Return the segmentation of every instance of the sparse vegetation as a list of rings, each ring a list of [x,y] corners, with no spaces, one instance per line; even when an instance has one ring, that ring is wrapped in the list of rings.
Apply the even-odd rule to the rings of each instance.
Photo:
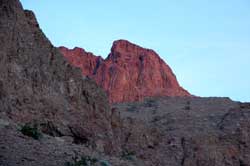
[[[191,110],[191,105],[190,107],[191,102],[189,101],[187,101],[186,106],[183,108],[186,110]]]
[[[155,100],[151,98],[149,98],[144,101],[144,105],[147,107],[156,107],[157,105]]]
[[[138,108],[134,105],[131,105],[127,110],[127,111],[132,112],[136,112]]]
[[[37,125],[32,126],[32,125],[27,123],[26,125],[25,123],[24,127],[23,125],[20,131],[25,135],[33,138],[37,140],[41,138],[42,135],[41,134],[38,129]]]
[[[84,156],[79,159],[74,158],[72,162],[66,162],[65,166],[94,166],[98,161],[99,160],[93,157],[88,156]],[[105,166],[104,164],[103,166]]]
[[[101,161],[100,162],[100,166],[111,166],[111,165],[108,161],[104,160],[103,160]]]
[[[122,152],[122,156],[120,156],[124,159],[129,160],[134,160],[136,153],[133,151],[125,150]]]

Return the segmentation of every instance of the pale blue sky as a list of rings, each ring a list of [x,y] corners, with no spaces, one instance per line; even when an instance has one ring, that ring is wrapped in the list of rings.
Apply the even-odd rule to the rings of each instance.
[[[34,10],[43,31],[55,46],[66,46],[71,48],[77,46],[81,47],[97,55],[101,55],[105,58],[109,52],[113,41],[119,39],[125,39],[145,47],[154,49],[170,66],[176,75],[178,80],[183,87],[193,94],[200,96],[227,96],[235,100],[244,101],[250,101],[250,0],[108,0],[104,1],[96,0],[39,0],[20,0],[23,4],[24,8]]]

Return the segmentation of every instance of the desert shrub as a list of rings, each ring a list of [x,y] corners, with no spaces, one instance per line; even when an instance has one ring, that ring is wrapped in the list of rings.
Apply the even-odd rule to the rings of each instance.
[[[104,160],[103,160],[101,161],[100,162],[100,166],[111,166],[111,165],[108,161]]]
[[[127,111],[130,112],[136,112],[138,108],[134,105],[132,105],[128,107]]]
[[[41,128],[42,133],[44,133],[53,137],[60,137],[64,135],[60,132],[60,131],[55,125],[54,123],[50,121],[46,121],[46,122],[39,124],[40,130]]]
[[[122,152],[122,156],[120,156],[124,159],[129,160],[134,160],[136,153],[133,151],[125,150]]]
[[[75,159],[71,162],[66,162],[66,164],[64,165],[69,166],[94,166],[98,161],[98,159],[90,157],[91,156],[85,156],[81,157],[81,158],[77,160],[78,159]]]
[[[148,98],[144,101],[144,106],[149,107],[156,107],[157,105],[156,101],[154,99]]]
[[[239,103],[241,109],[250,109],[250,103]]]
[[[191,105],[190,107],[191,102],[189,101],[187,101],[186,106],[183,108],[186,110],[191,110]]]
[[[33,125],[28,124],[24,124],[26,125],[22,126],[20,131],[25,135],[33,138],[37,140],[42,136],[38,129],[37,125],[31,126]]]

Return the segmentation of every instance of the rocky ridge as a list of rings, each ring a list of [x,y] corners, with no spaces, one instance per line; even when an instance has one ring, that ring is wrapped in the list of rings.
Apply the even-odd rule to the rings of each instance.
[[[80,48],[68,49],[64,47],[60,47],[59,49],[72,65],[80,68],[83,74],[95,80],[98,85],[106,91],[111,103],[115,103],[133,101],[138,101],[142,100],[146,97],[161,96],[191,96],[188,92],[180,86],[174,74],[169,66],[161,59],[157,53],[152,50],[144,48],[125,40],[118,40],[113,43],[111,52],[105,60],[90,53]]]

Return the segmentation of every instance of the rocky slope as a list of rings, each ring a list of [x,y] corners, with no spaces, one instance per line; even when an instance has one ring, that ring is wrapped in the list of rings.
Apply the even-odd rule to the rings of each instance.
[[[99,141],[110,140],[112,133],[110,127],[110,117],[111,113],[106,96],[102,89],[98,88],[94,81],[84,77],[79,69],[74,68],[65,60],[61,54],[50,42],[44,35],[41,30],[33,12],[26,10],[24,11],[18,0],[0,0],[0,88],[0,114],[1,118],[8,118],[20,125],[27,123],[34,125],[38,125],[44,133],[53,136],[74,136],[75,142],[95,144]],[[107,142],[102,145],[109,147],[111,142]]]
[[[112,126],[114,133],[114,137],[117,141],[115,146],[121,146],[121,152],[113,155],[101,153],[95,149],[83,144],[74,144],[71,137],[53,137],[43,134],[42,139],[35,140],[22,134],[11,121],[0,121],[0,165],[7,166],[34,165],[34,166],[53,165],[68,165],[65,163],[70,162],[71,166],[75,166],[81,162],[81,157],[85,158],[89,155],[92,159],[97,158],[99,162],[90,166],[93,166],[176,166],[249,166],[250,160],[250,129],[250,104],[234,102],[227,98],[200,98],[178,97],[166,97],[162,98],[154,98],[148,99],[142,102],[117,104],[111,109],[117,113],[114,115],[121,118],[112,118]]]
[[[116,132],[122,140],[123,144],[123,149],[127,149],[130,155],[138,159],[143,159],[143,165],[150,166],[239,166],[249,166],[250,160],[250,103],[240,103],[234,102],[227,98],[215,98],[166,97],[162,98],[156,98],[148,99],[143,102],[133,103],[127,103],[115,105],[113,109],[119,112],[123,122],[123,126],[121,132]]]
[[[112,103],[143,100],[145,97],[160,96],[190,96],[190,94],[180,86],[170,67],[159,57],[159,55],[152,50],[143,48],[125,40],[119,40],[114,42],[112,47],[111,52],[105,60],[92,54],[87,52],[80,48],[68,49],[64,47],[60,47],[60,50],[72,65],[81,68],[83,74],[88,76],[95,80],[107,93],[110,102]]]

